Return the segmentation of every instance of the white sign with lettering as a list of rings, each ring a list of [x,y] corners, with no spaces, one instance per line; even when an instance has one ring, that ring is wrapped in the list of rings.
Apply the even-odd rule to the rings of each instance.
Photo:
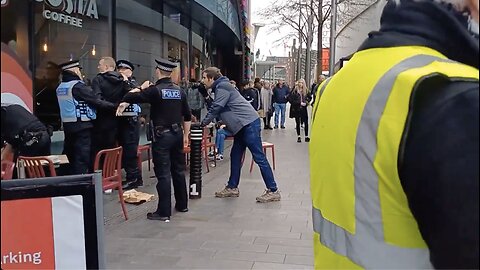
[[[92,18],[98,19],[98,12],[96,0],[35,0],[38,2],[42,2],[45,4],[45,8],[42,14],[45,19],[59,22],[82,28],[83,20],[77,16],[81,15]],[[48,9],[49,7],[53,10]]]

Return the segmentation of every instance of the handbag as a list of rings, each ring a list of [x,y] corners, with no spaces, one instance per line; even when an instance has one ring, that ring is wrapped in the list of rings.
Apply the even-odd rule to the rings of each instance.
[[[263,109],[261,109],[257,111],[258,114],[260,118],[264,118],[265,117],[265,113]]]

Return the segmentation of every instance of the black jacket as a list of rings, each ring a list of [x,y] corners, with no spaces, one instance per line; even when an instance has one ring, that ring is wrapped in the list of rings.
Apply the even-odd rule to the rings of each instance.
[[[288,102],[292,105],[290,105],[289,117],[292,118],[301,117],[305,117],[305,116],[307,112],[306,106],[301,106],[302,99],[301,94],[297,92],[295,88],[288,94],[287,98]],[[307,105],[310,101],[310,96],[306,94],[304,101]]]
[[[241,91],[241,95],[251,104],[253,108],[257,111],[261,109],[261,104],[259,91],[255,88],[246,88]]]
[[[431,262],[435,268],[479,268],[479,86],[478,81],[472,82],[459,81],[448,82],[438,78],[423,81],[412,94],[409,114],[411,118],[404,131],[398,167],[401,182],[408,199],[409,206],[418,223],[420,231],[430,250]],[[430,1],[403,1],[398,8],[390,1],[385,8],[382,15],[380,31],[371,33],[359,50],[363,50],[371,48],[418,45],[433,48],[453,60],[478,68],[479,42],[465,29],[466,18],[448,6]]]
[[[117,105],[119,104],[124,96],[131,88],[128,81],[125,81],[122,75],[115,71],[109,71],[104,73],[99,73],[92,81],[92,88],[94,92],[99,98],[110,102]],[[117,127],[118,118],[115,115],[115,111],[98,111],[97,114],[97,118],[95,122],[95,129],[107,130],[112,129]]]
[[[79,101],[84,101],[88,104],[93,107],[97,110],[97,116],[99,112],[115,113],[116,104],[102,100],[99,96],[95,95],[92,89],[88,86],[82,83],[78,83],[74,85],[72,90],[72,94],[75,99]],[[84,129],[93,127],[92,121],[88,122],[83,122],[79,121],[72,123],[63,123],[64,129],[65,132],[70,133],[77,132]],[[62,82],[68,82],[74,80],[81,80],[77,75],[73,73],[65,70],[62,74]]]
[[[5,105],[2,104],[1,109],[1,138],[2,142],[5,141],[12,145],[14,148],[18,148],[21,142],[19,136],[21,136],[26,132],[46,131],[47,129],[43,123],[34,115],[22,106],[17,104]]]

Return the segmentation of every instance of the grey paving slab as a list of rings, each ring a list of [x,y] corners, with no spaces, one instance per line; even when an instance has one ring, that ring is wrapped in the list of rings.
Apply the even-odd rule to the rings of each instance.
[[[187,258],[183,258],[175,264],[180,267],[185,267],[189,269],[251,269],[253,266],[253,262],[245,261],[232,260],[220,259],[200,258],[196,259]]]
[[[285,255],[283,254],[271,254],[256,252],[229,251],[218,251],[215,255],[215,259],[219,258],[222,259],[236,260],[245,261],[256,262],[254,261],[262,262],[283,263],[285,259]]]
[[[305,247],[293,246],[285,245],[272,244],[268,246],[267,253],[277,253],[291,255],[313,256],[313,251],[310,247]]]
[[[311,203],[309,184],[308,143],[296,143],[296,138],[293,121],[288,120],[286,130],[262,131],[263,140],[275,143],[276,164],[275,177],[282,195],[282,201],[265,204],[257,203],[255,198],[261,194],[265,187],[258,168],[249,173],[251,154],[247,154],[240,181],[240,198],[214,198],[214,193],[224,187],[229,175],[229,154],[231,142],[227,140],[225,160],[217,163],[217,167],[210,167],[210,173],[203,173],[202,198],[189,201],[189,213],[172,212],[171,223],[146,220],[146,213],[156,210],[157,200],[140,205],[127,205],[130,220],[124,221],[116,192],[104,196],[105,220],[105,244],[107,259],[107,268],[112,269],[311,269],[312,254]],[[156,195],[155,185],[157,180],[153,177],[153,171],[147,171],[147,162],[142,165],[145,185],[137,190]]]
[[[292,255],[287,254],[284,262],[286,263],[284,264],[298,264],[312,266],[313,268],[314,258],[313,256]]]
[[[270,237],[256,237],[254,243],[254,244],[258,244],[273,245],[271,244],[280,245],[297,246],[301,247],[312,248],[313,246],[313,239],[311,240],[300,240],[284,238]]]
[[[259,270],[267,270],[286,269],[313,269],[313,267],[311,266],[295,264],[285,264],[273,263],[255,262],[252,269]]]

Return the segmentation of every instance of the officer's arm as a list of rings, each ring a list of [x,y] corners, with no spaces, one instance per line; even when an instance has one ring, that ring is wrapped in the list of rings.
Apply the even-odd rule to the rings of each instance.
[[[124,97],[122,101],[124,102],[131,103],[148,103],[152,100],[154,100],[154,95],[158,92],[156,87],[152,85],[152,86],[138,92],[128,92]]]
[[[230,93],[226,90],[221,88],[217,88],[215,95],[214,101],[212,103],[211,107],[210,107],[206,116],[203,120],[202,123],[203,126],[206,126],[216,118],[218,117],[221,111],[226,105],[229,99],[230,95]]]
[[[72,94],[74,98],[80,101],[84,101],[89,105],[97,109],[109,110],[113,110],[117,107],[116,105],[110,102],[101,99],[97,96],[96,96],[91,88],[81,83],[77,83],[73,89]]]

